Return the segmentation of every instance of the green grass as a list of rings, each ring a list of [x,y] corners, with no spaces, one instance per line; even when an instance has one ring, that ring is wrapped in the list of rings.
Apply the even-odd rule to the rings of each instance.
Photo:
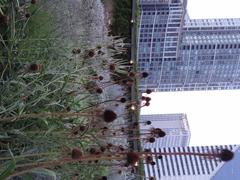
[[[41,117],[37,118],[31,117],[19,121],[15,118],[25,114],[37,114],[49,112],[63,112],[74,111],[79,112],[87,107],[97,103],[98,96],[85,90],[84,85],[88,82],[87,78],[95,73],[92,66],[87,67],[83,65],[79,59],[72,55],[71,49],[68,45],[61,41],[61,35],[55,33],[56,26],[53,16],[38,5],[31,5],[26,9],[31,15],[29,19],[23,18],[15,9],[16,4],[6,3],[3,10],[12,20],[7,24],[1,24],[1,45],[0,92],[0,121],[11,118],[13,121],[0,122],[0,157],[9,157],[9,160],[0,160],[0,175],[6,177],[12,173],[19,164],[34,162],[41,162],[54,160],[59,157],[68,155],[73,147],[80,147],[83,151],[97,143],[90,142],[87,138],[75,138],[72,140],[65,137],[72,135],[71,126],[89,125],[88,118],[84,117],[76,117],[65,119],[57,117]],[[75,164],[68,165],[56,168],[53,167],[54,172],[66,179],[70,179],[71,175],[78,173],[78,180],[85,176],[91,179],[106,174],[106,168],[100,165],[96,165],[88,167],[79,166]],[[50,175],[50,171],[44,170],[38,172],[30,170],[28,174],[24,175],[29,177],[33,173]],[[24,156],[28,154],[39,154],[41,153],[50,153],[46,156],[37,156],[28,158]],[[89,135],[94,134],[94,130],[90,129],[84,134]],[[79,91],[73,95],[68,92]]]
[[[112,33],[115,35],[121,36],[127,38],[127,42],[130,42],[131,30],[130,24],[131,16],[131,1],[129,0],[114,0],[114,7],[113,16],[112,29]]]

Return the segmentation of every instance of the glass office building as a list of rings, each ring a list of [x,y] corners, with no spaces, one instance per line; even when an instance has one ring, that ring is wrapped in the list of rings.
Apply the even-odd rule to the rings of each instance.
[[[186,8],[187,0],[141,0],[141,11],[139,27],[138,50],[138,62],[140,71],[146,71],[150,74],[148,78],[142,80],[140,84],[140,89],[143,90],[150,88],[156,91],[216,90],[223,89],[240,89],[240,19],[189,19]]]
[[[223,146],[207,146],[185,147],[178,147],[154,148],[150,150],[153,152],[185,152],[206,153],[218,151],[220,149],[227,149],[231,150],[235,152],[235,156],[232,161],[227,162],[223,162],[219,160],[215,159],[204,158],[199,156],[187,155],[172,155],[164,156],[160,159],[153,157],[153,161],[157,163],[154,165],[149,164],[145,164],[144,167],[146,179],[152,177],[156,180],[224,180],[228,179],[235,180],[240,180],[239,167],[239,160],[240,154],[239,150],[240,146],[238,145],[225,145]]]
[[[159,128],[163,130],[166,134],[166,136],[162,138],[157,138],[155,142],[153,143],[148,143],[143,141],[142,144],[141,142],[143,148],[155,148],[166,147],[183,146],[187,146],[189,145],[190,137],[190,129],[188,123],[186,114],[155,114],[151,115],[140,115],[140,121],[143,122],[151,121],[152,125],[144,125],[142,122],[140,128],[142,133],[147,132],[152,128]]]

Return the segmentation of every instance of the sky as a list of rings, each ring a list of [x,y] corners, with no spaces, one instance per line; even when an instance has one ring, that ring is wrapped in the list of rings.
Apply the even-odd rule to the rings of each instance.
[[[219,18],[240,18],[240,9],[239,11],[240,4],[240,0],[188,0],[188,4],[187,8],[190,16],[192,19]]]
[[[240,90],[223,90],[221,91],[196,91],[174,92],[167,92],[153,93],[149,96],[152,98],[150,107],[142,108],[141,114],[155,114],[178,113],[186,113],[191,131],[190,146],[211,145],[240,144]],[[240,18],[240,0],[188,0],[188,12],[191,19],[216,18]]]

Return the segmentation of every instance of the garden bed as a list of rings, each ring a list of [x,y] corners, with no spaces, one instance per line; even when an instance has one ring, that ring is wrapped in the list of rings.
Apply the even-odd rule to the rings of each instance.
[[[89,1],[59,1],[53,0],[51,1],[1,1],[1,45],[0,57],[1,61],[0,68],[1,80],[0,91],[1,95],[0,102],[0,177],[7,177],[32,178],[41,176],[66,179],[94,179],[106,175],[108,167],[100,162],[76,163],[77,162],[66,163],[66,159],[71,159],[76,148],[85,154],[90,153],[91,148],[99,148],[111,142],[116,147],[120,145],[127,146],[125,136],[117,141],[111,138],[112,134],[102,135],[102,128],[106,127],[110,128],[123,123],[129,118],[128,112],[124,107],[130,100],[128,85],[112,80],[114,74],[126,77],[128,64],[124,59],[116,59],[118,53],[125,53],[123,39],[112,37],[107,37],[107,33],[103,17],[103,8],[101,2],[93,0]],[[111,125],[102,118],[107,108],[115,113],[118,117]],[[124,104],[118,101],[122,97],[127,98]],[[110,69],[110,65],[114,65],[114,69]]]

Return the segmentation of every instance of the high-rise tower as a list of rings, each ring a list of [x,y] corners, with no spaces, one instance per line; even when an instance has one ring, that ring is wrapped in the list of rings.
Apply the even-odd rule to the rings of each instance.
[[[190,19],[187,14],[186,8],[187,0],[141,0],[141,12],[139,28],[138,52],[139,70],[149,72],[149,77],[141,81],[140,89],[150,88],[156,91],[170,91],[193,90],[235,89],[240,89],[240,19],[201,19],[203,20]]]
[[[187,146],[189,145],[190,135],[190,131],[188,123],[186,114],[155,114],[151,115],[141,115],[140,118],[141,122],[144,122],[151,121],[152,124],[150,126],[148,125],[144,125],[142,124],[140,129],[144,132],[153,127],[162,129],[166,134],[166,136],[162,138],[157,138],[155,142],[153,143],[146,143],[142,142],[142,146],[145,148],[155,148],[166,147],[183,146]]]

